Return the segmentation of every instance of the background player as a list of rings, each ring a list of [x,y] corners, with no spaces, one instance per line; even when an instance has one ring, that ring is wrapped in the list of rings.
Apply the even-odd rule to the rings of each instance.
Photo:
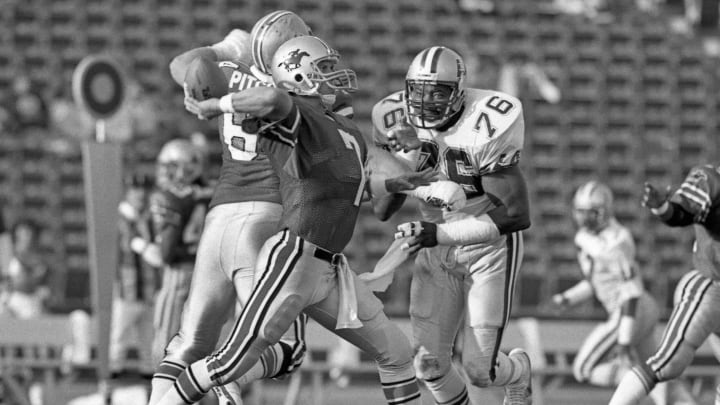
[[[259,273],[251,296],[229,339],[219,351],[204,360],[193,363],[178,379],[174,390],[169,391],[160,401],[162,405],[189,403],[199,400],[210,387],[231,381],[246,372],[258,359],[265,348],[277,341],[303,309],[321,324],[371,354],[377,361],[384,393],[389,403],[419,403],[420,395],[412,367],[410,345],[402,331],[383,314],[381,302],[352,272],[341,252],[352,235],[366,182],[364,163],[367,153],[364,141],[356,125],[346,118],[329,112],[333,93],[338,89],[356,89],[355,73],[347,69],[334,71],[339,55],[318,37],[305,36],[289,40],[277,50],[272,63],[273,77],[278,86],[292,92],[268,87],[256,87],[215,99],[198,102],[191,98],[186,99],[186,109],[202,116],[211,116],[221,112],[241,112],[249,115],[244,124],[259,131],[263,150],[267,152],[279,177],[283,203],[282,231],[270,238],[263,246],[257,268]],[[427,175],[408,177],[418,184],[428,184]]]
[[[419,205],[423,220],[399,225],[396,238],[408,238],[405,247],[412,251],[422,249],[418,254],[411,289],[410,312],[417,353],[415,361],[417,376],[423,380],[439,404],[468,404],[467,387],[451,362],[453,343],[466,312],[463,364],[471,383],[479,387],[506,386],[506,404],[525,404],[530,402],[530,360],[522,349],[514,349],[509,356],[499,352],[503,331],[509,317],[517,273],[522,259],[523,245],[521,231],[530,225],[526,184],[518,165],[524,137],[524,125],[521,102],[514,97],[497,91],[464,88],[466,69],[462,58],[453,50],[438,45],[422,50],[412,61],[406,76],[406,88],[386,97],[375,105],[372,112],[376,141],[400,152],[418,170],[437,168],[450,180],[463,186],[468,204],[462,209],[453,211],[443,210],[430,204]],[[376,210],[384,219],[388,216],[382,211],[397,209],[404,196],[380,200]]]
[[[153,325],[152,318],[155,295],[160,285],[160,269],[150,265],[131,249],[131,241],[136,235],[147,241],[152,241],[149,205],[148,201],[152,186],[151,179],[136,173],[125,179],[125,196],[118,206],[119,219],[118,224],[120,261],[117,272],[116,285],[114,292],[110,345],[111,370],[120,372],[124,367],[123,363],[127,356],[127,349],[134,335],[140,363],[140,370],[142,374],[151,373],[154,367],[151,351],[153,336]]]
[[[552,297],[554,304],[565,308],[596,297],[609,315],[609,319],[596,327],[582,344],[574,361],[573,372],[577,381],[605,387],[616,386],[626,371],[638,361],[644,362],[652,355],[657,346],[654,330],[659,318],[659,310],[656,300],[645,291],[639,267],[635,259],[635,245],[631,232],[617,221],[612,211],[613,195],[609,187],[597,181],[590,181],[580,186],[576,191],[573,201],[573,218],[578,228],[574,241],[579,250],[578,259],[584,279],[571,288]],[[656,404],[665,404],[665,389],[657,389],[651,392]],[[688,392],[677,393],[689,397]]]
[[[196,198],[193,187],[202,172],[202,155],[188,140],[176,139],[168,142],[163,146],[157,158],[156,187],[150,196],[150,206],[153,239],[151,244],[140,236],[134,237],[131,242],[132,250],[146,258],[148,251],[155,251],[157,256],[150,261],[151,265],[160,265],[163,270],[162,285],[156,297],[154,321],[155,330],[153,348],[155,361],[159,362],[169,341],[179,330],[183,307],[188,296],[197,246],[197,238],[188,235],[186,231],[192,228],[197,229],[197,225],[192,223],[193,214],[200,204]]]
[[[691,169],[680,186],[673,193],[661,192],[649,183],[645,183],[642,204],[667,225],[675,227],[693,225],[696,239],[693,249],[693,264],[695,269],[682,279],[676,288],[677,303],[667,324],[659,349],[646,362],[632,368],[631,372],[626,373],[612,396],[610,405],[636,404],[652,390],[657,383],[679,377],[691,362],[698,347],[712,334],[720,332],[720,264],[717,253],[720,248],[716,238],[720,231],[720,207],[717,203],[720,193],[720,167],[702,164]],[[719,403],[720,391],[715,403]]]

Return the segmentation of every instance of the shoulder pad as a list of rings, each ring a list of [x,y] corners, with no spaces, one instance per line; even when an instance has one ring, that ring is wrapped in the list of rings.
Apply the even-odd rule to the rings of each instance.
[[[392,128],[405,119],[406,114],[405,110],[404,91],[398,91],[385,97],[374,105],[372,111],[371,115],[373,126],[374,141],[378,144],[385,144],[386,140],[387,132]]]

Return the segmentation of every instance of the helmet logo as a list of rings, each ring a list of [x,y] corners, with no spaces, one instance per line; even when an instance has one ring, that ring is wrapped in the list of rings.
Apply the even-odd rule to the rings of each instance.
[[[284,67],[286,71],[290,72],[291,71],[300,67],[302,58],[305,56],[309,57],[310,55],[307,51],[302,51],[299,49],[290,52],[285,60],[279,63],[277,67]]]

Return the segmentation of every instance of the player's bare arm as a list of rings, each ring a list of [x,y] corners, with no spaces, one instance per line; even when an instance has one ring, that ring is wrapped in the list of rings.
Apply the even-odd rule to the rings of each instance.
[[[284,119],[291,111],[293,106],[293,102],[289,94],[283,90],[271,87],[253,87],[242,91],[228,94],[219,99],[215,98],[200,101],[190,97],[185,97],[185,108],[190,112],[206,119],[210,119],[223,113],[245,113],[254,117],[275,120]]]
[[[484,190],[496,207],[488,212],[488,215],[496,225],[501,235],[510,233],[530,228],[529,203],[527,186],[521,169],[516,165],[483,176],[482,183]]]

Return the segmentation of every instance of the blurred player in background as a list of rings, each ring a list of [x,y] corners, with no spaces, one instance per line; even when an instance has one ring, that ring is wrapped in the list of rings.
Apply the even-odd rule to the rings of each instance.
[[[131,240],[131,249],[142,256],[150,265],[162,267],[163,274],[161,287],[156,297],[154,316],[155,330],[153,348],[156,362],[163,358],[164,350],[171,338],[176,335],[179,329],[183,308],[189,292],[196,250],[196,238],[187,234],[187,229],[198,228],[192,222],[193,214],[200,203],[195,194],[194,187],[202,172],[202,157],[200,153],[190,141],[183,139],[174,139],[163,145],[157,158],[156,171],[156,186],[149,198],[153,240],[149,241],[138,235]]]
[[[267,157],[257,149],[258,134],[246,132],[241,125],[244,115],[239,113],[224,113],[218,119],[219,136],[223,148],[219,182],[212,199],[199,246],[192,287],[180,332],[167,348],[167,355],[158,368],[153,380],[153,388],[150,404],[154,404],[169,389],[186,366],[212,353],[219,340],[222,326],[233,313],[236,301],[241,310],[249,298],[253,283],[257,255],[263,243],[278,230],[282,210],[278,179]],[[290,38],[311,33],[310,29],[297,14],[279,9],[264,16],[253,27],[251,34],[235,28],[223,41],[211,46],[192,49],[174,58],[170,65],[171,74],[178,85],[183,85],[190,65],[197,58],[206,58],[217,62],[225,74],[230,93],[258,86],[273,86],[270,70],[271,57],[279,46]],[[277,378],[288,374],[302,363],[306,349],[304,340],[305,314],[301,316],[280,341],[267,349],[258,363],[237,382],[214,390],[222,398],[240,403],[240,386],[261,378]],[[346,98],[338,97],[334,110],[345,115],[352,115],[352,107]]]
[[[125,180],[125,196],[118,206],[119,250],[120,261],[118,266],[114,294],[110,344],[110,354],[111,370],[118,373],[125,368],[124,363],[127,357],[127,350],[132,343],[138,350],[140,373],[152,373],[154,366],[151,350],[153,339],[153,308],[155,295],[160,285],[159,268],[151,266],[137,253],[131,249],[131,242],[136,235],[147,241],[152,240],[149,205],[148,200],[152,185],[151,181],[148,177],[134,173]]]
[[[693,166],[680,186],[671,193],[669,187],[664,191],[657,190],[651,183],[645,183],[642,204],[668,226],[676,227],[692,225],[696,234],[693,250],[693,263],[695,269],[683,278],[676,288],[676,305],[667,324],[659,349],[647,361],[632,368],[631,372],[626,373],[612,396],[610,405],[625,405],[636,404],[650,392],[658,383],[679,377],[691,362],[697,349],[711,335],[720,333],[720,268],[718,235],[720,235],[720,206],[717,202],[720,198],[720,167],[711,165]],[[720,405],[720,389],[714,402]]]
[[[573,218],[578,228],[574,241],[579,250],[578,259],[584,279],[569,289],[553,296],[553,303],[559,307],[566,308],[596,297],[609,315],[609,319],[596,327],[582,344],[574,361],[573,372],[577,381],[605,387],[616,386],[626,371],[639,361],[643,362],[649,358],[657,347],[654,330],[659,318],[659,310],[656,300],[644,290],[641,272],[635,259],[635,245],[631,232],[617,221],[613,213],[613,196],[609,187],[597,181],[590,181],[580,186],[576,191],[573,201]],[[656,389],[651,393],[657,405],[666,404],[664,389]]]
[[[49,278],[49,270],[47,261],[40,247],[40,236],[41,228],[36,222],[28,218],[19,218],[10,229],[10,235],[12,250],[12,255],[8,264],[7,273],[3,275],[4,291],[0,291],[0,313],[5,313],[18,318],[32,318],[37,317],[47,312],[47,302],[50,297]]]
[[[372,114],[376,142],[406,158],[413,169],[437,168],[449,180],[462,186],[468,202],[463,209],[440,208],[432,204],[420,204],[422,220],[399,225],[396,239],[403,240],[405,250],[418,251],[411,289],[410,312],[417,354],[415,360],[417,376],[424,381],[437,403],[457,405],[469,403],[467,387],[451,361],[454,341],[465,316],[464,368],[471,382],[478,387],[505,386],[505,404],[528,404],[531,400],[531,367],[529,357],[522,349],[514,349],[509,356],[499,351],[504,328],[509,318],[515,285],[523,253],[522,230],[530,226],[526,184],[518,165],[524,137],[523,106],[515,97],[496,91],[464,88],[466,73],[464,61],[454,50],[440,46],[433,46],[420,52],[411,63],[406,76],[406,88],[386,97],[374,106]],[[383,219],[400,206],[406,196],[391,196],[376,199],[375,212]]]
[[[201,116],[210,117],[223,112],[248,114],[242,125],[250,132],[258,133],[262,150],[266,152],[279,178],[283,204],[282,230],[267,240],[261,251],[252,293],[227,342],[212,355],[191,365],[178,379],[174,390],[169,391],[159,402],[164,405],[190,403],[198,400],[213,386],[233,381],[252,367],[267,347],[276,343],[303,310],[323,326],[368,352],[377,361],[384,393],[389,404],[420,403],[420,394],[412,366],[411,346],[402,331],[384,315],[381,303],[350,269],[342,252],[352,235],[367,181],[364,164],[368,150],[358,128],[351,120],[330,111],[337,90],[356,90],[356,76],[350,69],[334,70],[340,56],[318,37],[304,36],[289,40],[276,51],[272,61],[272,76],[278,88],[258,86],[216,99],[201,101],[186,97],[186,109]],[[402,181],[384,183],[402,185],[393,191],[429,183],[431,172],[401,175]]]

